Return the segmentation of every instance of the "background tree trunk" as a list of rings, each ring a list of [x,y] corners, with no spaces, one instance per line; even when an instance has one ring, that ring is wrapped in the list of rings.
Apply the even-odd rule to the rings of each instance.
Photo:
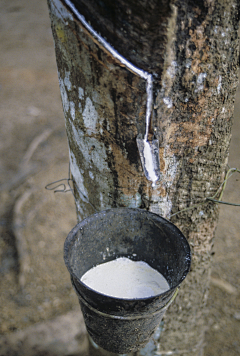
[[[160,143],[159,151],[161,171],[161,177],[154,188],[144,175],[136,142],[136,136],[144,137],[145,129],[146,97],[146,80],[133,73],[107,51],[89,32],[63,0],[48,0],[57,60],[59,79],[69,145],[71,171],[74,183],[74,190],[78,220],[82,219],[98,210],[114,207],[139,207],[169,218],[173,213],[201,202],[207,197],[212,197],[223,180],[226,168],[231,131],[235,93],[237,84],[238,44],[238,0],[212,1],[150,1],[120,0],[112,2],[106,1],[72,1],[76,8],[91,24],[119,53],[136,66],[152,74],[154,78],[154,108],[151,120],[151,134],[155,133]],[[201,355],[205,330],[205,318],[213,239],[219,209],[212,202],[191,210],[185,211],[171,218],[187,237],[192,249],[192,265],[191,270],[176,299],[166,314],[160,344],[150,345],[148,350],[142,351],[138,355],[149,354],[155,350],[161,350],[162,355],[170,351],[182,354]]]

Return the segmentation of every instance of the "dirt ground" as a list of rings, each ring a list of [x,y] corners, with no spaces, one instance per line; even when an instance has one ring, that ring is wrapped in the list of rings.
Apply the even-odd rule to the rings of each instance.
[[[75,207],[71,193],[55,193],[43,189],[47,184],[68,176],[68,149],[58,82],[54,49],[46,0],[2,0],[0,4],[0,43],[1,49],[0,64],[0,125],[0,172],[0,232],[0,356],[81,355],[86,356],[86,339],[77,299],[71,286],[69,277],[63,261],[63,245],[66,235],[76,223]],[[221,206],[220,217],[215,240],[215,250],[209,299],[208,330],[206,334],[205,356],[236,356],[240,354],[240,233],[240,207]],[[240,115],[240,90],[238,90],[236,102],[235,117],[229,162],[230,167],[240,167],[239,157]],[[234,175],[231,179],[224,195],[224,200],[240,203],[240,176]]]

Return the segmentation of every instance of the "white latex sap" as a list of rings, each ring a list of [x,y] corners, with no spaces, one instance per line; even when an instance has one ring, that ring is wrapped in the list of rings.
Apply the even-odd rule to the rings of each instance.
[[[162,293],[170,289],[168,282],[166,280],[161,273],[151,267],[146,263],[142,261],[133,261],[125,257],[122,257],[115,260],[101,264],[92,268],[82,276],[81,281],[91,288],[103,294],[114,297],[127,299],[151,297]]]

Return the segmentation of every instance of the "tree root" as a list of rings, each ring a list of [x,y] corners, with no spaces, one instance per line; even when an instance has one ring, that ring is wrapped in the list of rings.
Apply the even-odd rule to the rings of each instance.
[[[0,191],[9,191],[16,188],[20,185],[25,182],[28,177],[36,173],[39,169],[36,164],[33,164],[30,162],[33,155],[37,149],[40,144],[48,139],[50,135],[54,132],[52,129],[46,129],[39,135],[34,138],[30,144],[22,160],[19,165],[19,169],[17,173],[12,179],[1,186],[0,187]]]
[[[32,193],[32,189],[24,192],[16,202],[14,207],[13,222],[13,231],[15,236],[16,242],[16,247],[18,255],[19,269],[18,279],[21,289],[23,289],[25,285],[26,279],[26,274],[29,270],[30,266],[30,259],[28,251],[28,247],[23,230],[25,226],[23,209],[26,202],[30,197]]]

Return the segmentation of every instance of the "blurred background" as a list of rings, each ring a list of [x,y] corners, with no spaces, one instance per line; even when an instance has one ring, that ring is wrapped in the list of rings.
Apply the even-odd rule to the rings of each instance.
[[[37,356],[86,355],[87,340],[77,298],[71,286],[70,279],[63,260],[63,243],[68,233],[77,222],[73,197],[70,193],[56,193],[45,189],[46,184],[68,177],[68,148],[58,81],[54,49],[46,0],[1,0],[0,5],[0,170],[0,340],[0,356],[12,355]],[[240,352],[240,208],[221,205],[219,222],[215,239],[213,266],[208,304],[210,308],[207,316],[207,322],[205,356],[238,356]],[[239,152],[240,120],[240,91],[238,89],[235,108],[235,120],[230,151],[229,166],[240,168]],[[236,173],[229,181],[223,200],[240,203],[240,175]]]

